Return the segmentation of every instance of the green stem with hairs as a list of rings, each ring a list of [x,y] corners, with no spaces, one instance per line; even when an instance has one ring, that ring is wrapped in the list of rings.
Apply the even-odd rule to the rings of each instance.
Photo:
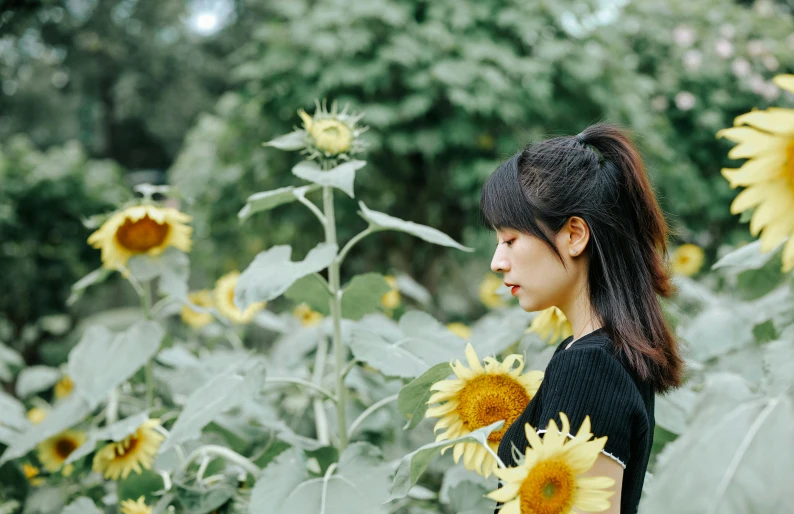
[[[346,353],[343,344],[341,330],[341,318],[342,314],[341,307],[340,267],[340,261],[335,259],[329,267],[329,288],[331,293],[330,310],[333,322],[333,344],[335,360],[336,386],[336,400],[338,431],[338,448],[340,453],[347,447],[348,438],[346,415],[347,391],[344,384],[343,371],[345,367]],[[323,191],[323,196],[325,223],[325,234],[327,244],[337,245],[337,238],[335,220],[333,191],[332,187],[324,186]]]

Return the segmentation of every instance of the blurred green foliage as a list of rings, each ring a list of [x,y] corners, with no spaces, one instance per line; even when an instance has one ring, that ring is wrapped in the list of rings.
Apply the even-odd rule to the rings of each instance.
[[[127,196],[119,167],[113,161],[90,160],[79,143],[73,142],[41,152],[25,136],[15,136],[0,145],[0,263],[0,316],[10,324],[11,342],[16,346],[21,340],[23,329],[43,316],[62,313],[72,284],[83,275],[100,265],[99,253],[85,243],[91,231],[81,222],[91,215],[111,209]]]

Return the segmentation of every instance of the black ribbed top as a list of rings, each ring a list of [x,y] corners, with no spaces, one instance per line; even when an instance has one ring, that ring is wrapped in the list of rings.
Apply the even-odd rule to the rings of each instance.
[[[563,427],[558,412],[564,412],[570,421],[571,434],[575,435],[586,415],[590,415],[591,429],[595,437],[608,436],[604,451],[625,465],[622,485],[621,514],[636,514],[653,441],[654,421],[654,391],[651,383],[640,381],[636,375],[617,355],[613,344],[605,329],[601,328],[580,338],[566,351],[566,347],[574,338],[570,336],[560,343],[549,363],[540,387],[520,417],[507,430],[498,449],[499,458],[508,466],[515,466],[511,450],[513,444],[523,452],[528,445],[523,426],[528,423],[537,430],[545,430],[550,419],[554,419],[558,427]]]

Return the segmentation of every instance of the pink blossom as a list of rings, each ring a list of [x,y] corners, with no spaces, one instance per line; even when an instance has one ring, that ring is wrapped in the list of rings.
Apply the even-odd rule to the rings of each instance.
[[[751,71],[751,66],[749,62],[745,59],[741,57],[737,57],[739,58],[734,59],[731,66],[733,72],[736,77],[740,78],[745,77],[749,75]]]
[[[685,25],[680,25],[673,30],[673,39],[675,43],[679,46],[686,48],[690,47],[695,42],[696,36],[695,31],[691,28]]]
[[[728,40],[722,39],[716,43],[715,49],[718,55],[723,58],[728,58],[733,55],[733,46]]]

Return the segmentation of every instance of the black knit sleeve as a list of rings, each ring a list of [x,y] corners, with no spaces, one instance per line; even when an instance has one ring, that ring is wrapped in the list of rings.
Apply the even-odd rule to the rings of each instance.
[[[540,432],[546,430],[550,419],[554,419],[559,429],[563,427],[558,413],[564,412],[570,423],[571,435],[575,435],[586,416],[590,416],[591,430],[595,437],[608,436],[604,452],[617,460],[625,468],[631,456],[631,435],[642,400],[631,377],[619,361],[603,346],[583,346],[579,348],[575,347],[562,351],[550,363],[544,378],[544,395],[538,427],[533,427]]]

